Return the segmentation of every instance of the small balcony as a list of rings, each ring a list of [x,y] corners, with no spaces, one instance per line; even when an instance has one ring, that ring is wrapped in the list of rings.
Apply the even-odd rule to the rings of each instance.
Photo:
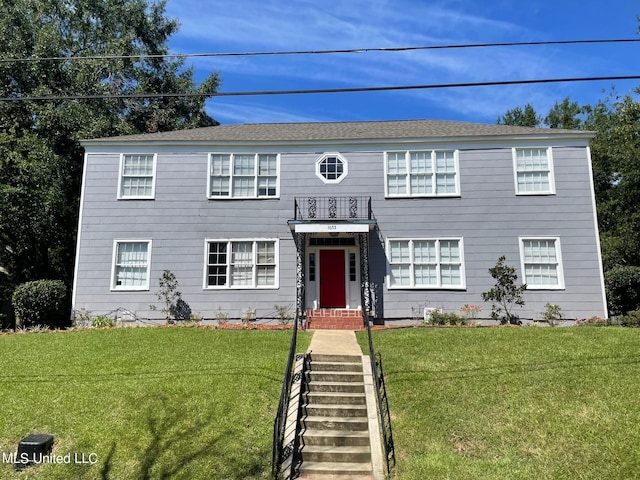
[[[326,197],[296,197],[294,200],[294,221],[339,221],[372,220],[371,201],[371,196],[328,196]]]

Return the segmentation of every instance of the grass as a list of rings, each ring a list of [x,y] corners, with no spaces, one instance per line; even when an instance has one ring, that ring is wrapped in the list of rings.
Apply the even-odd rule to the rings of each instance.
[[[54,455],[85,454],[85,459],[97,460],[96,464],[43,464],[16,474],[10,464],[0,464],[0,479],[43,479],[211,479],[268,478],[270,470],[272,428],[292,331],[242,331],[183,328],[138,328],[0,336],[0,453],[16,452],[18,441],[27,434],[37,432],[54,434]],[[305,351],[310,340],[310,334],[300,333],[298,351]]]
[[[391,330],[374,332],[374,345],[382,355],[393,426],[397,461],[392,477],[404,480],[432,478],[437,479],[625,479],[640,478],[640,329],[579,327],[571,328],[460,328]],[[366,352],[366,334],[360,331],[358,339]]]

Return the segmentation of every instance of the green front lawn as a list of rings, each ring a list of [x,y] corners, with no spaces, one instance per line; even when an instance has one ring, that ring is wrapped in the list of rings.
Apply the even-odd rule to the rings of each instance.
[[[382,353],[398,463],[393,476],[399,479],[631,479],[640,477],[640,329],[580,327],[562,328],[420,328],[374,332],[375,349]],[[366,352],[366,332],[359,332],[358,339]]]
[[[270,472],[272,429],[292,331],[244,331],[185,328],[137,328],[1,336],[0,344],[0,451],[6,455],[16,451],[19,440],[31,432],[50,433],[55,436],[54,455],[78,454],[77,459],[98,463],[48,464],[30,468],[21,473],[15,473],[11,464],[0,464],[0,478],[39,479],[214,479],[267,478]],[[305,351],[312,336],[301,331],[298,351]]]

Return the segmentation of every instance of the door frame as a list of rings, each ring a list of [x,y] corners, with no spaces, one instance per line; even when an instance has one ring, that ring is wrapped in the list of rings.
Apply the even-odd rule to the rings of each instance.
[[[308,292],[306,308],[320,308],[320,281],[321,276],[320,265],[320,250],[340,250],[344,251],[345,300],[345,307],[337,307],[335,308],[354,309],[359,308],[361,302],[360,293],[360,262],[359,247],[357,246],[319,246],[307,247],[305,258],[306,268],[306,272],[310,272],[310,267],[309,263],[311,254],[315,254],[315,281],[311,282],[307,276],[305,283]],[[355,281],[350,281],[350,254],[355,254]]]

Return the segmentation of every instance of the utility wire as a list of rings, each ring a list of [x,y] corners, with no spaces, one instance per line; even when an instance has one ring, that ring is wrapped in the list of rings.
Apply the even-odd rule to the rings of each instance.
[[[578,82],[599,81],[630,80],[640,80],[640,75],[629,75],[627,76],[608,76],[518,80],[456,83],[416,85],[363,87],[289,90],[218,92],[205,93],[201,92],[169,93],[146,93],[91,95],[45,96],[11,97],[0,97],[0,102],[45,101],[68,100],[130,99],[159,98],[188,97],[220,97],[311,94],[341,93],[412,90],[498,86],[533,84]]]
[[[125,59],[182,58],[207,57],[233,57],[256,56],[302,55],[381,52],[395,52],[425,50],[478,48],[525,46],[558,45],[583,44],[616,43],[625,43],[640,42],[640,39],[587,39],[585,40],[572,40],[489,43],[440,45],[397,47],[363,48],[351,49],[317,50],[283,51],[244,52],[200,53],[184,53],[125,55],[102,55],[80,56],[38,57],[10,58],[0,58],[0,63],[21,62],[54,61],[108,60]]]

